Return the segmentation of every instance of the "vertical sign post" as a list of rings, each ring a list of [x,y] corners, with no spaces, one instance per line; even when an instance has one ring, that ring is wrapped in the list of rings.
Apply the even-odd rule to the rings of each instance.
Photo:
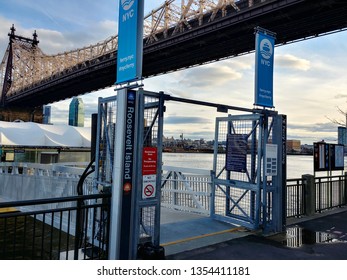
[[[275,115],[274,117],[273,126],[272,143],[276,145],[276,158],[277,164],[276,173],[272,178],[273,195],[272,200],[272,207],[273,221],[272,225],[275,232],[282,232],[286,229],[287,195],[286,173],[287,167],[286,145],[287,137],[287,119],[286,115]],[[268,149],[267,151],[267,159],[268,157]],[[275,154],[272,155],[275,157]]]
[[[135,141],[136,111],[136,92],[132,90],[128,90],[126,94],[127,100],[126,98],[125,131],[125,135],[123,148],[123,152],[122,185],[122,210],[121,214],[120,253],[120,259],[129,259],[131,228],[132,200],[133,187],[133,178],[134,174],[133,170],[134,166],[134,156],[135,150],[134,145]]]
[[[274,49],[275,33],[258,27],[256,29],[256,44],[255,49],[256,53],[255,64],[255,105],[273,108],[273,75],[274,53]]]
[[[117,115],[115,145],[112,187],[112,197],[110,227],[109,259],[130,259],[131,234],[132,206],[134,188],[135,190],[134,181],[135,150],[135,141],[137,130],[137,99],[136,92],[125,88],[119,91],[117,98]]]
[[[133,172],[136,156],[135,139],[138,132],[135,128],[137,125],[137,112],[138,110],[136,102],[137,98],[136,92],[125,87],[121,90],[117,90],[117,114],[116,131],[115,148],[113,172],[112,193],[111,218],[110,225],[110,245],[109,259],[128,259],[132,258],[130,251],[132,239],[133,202],[134,182],[134,176]],[[116,84],[121,85],[142,79],[143,28],[144,12],[144,0],[119,0],[119,7],[117,65],[117,77]]]
[[[119,22],[117,61],[117,79],[116,84],[121,84],[142,79],[142,64],[143,42],[143,31],[144,9],[144,0],[119,0]]]

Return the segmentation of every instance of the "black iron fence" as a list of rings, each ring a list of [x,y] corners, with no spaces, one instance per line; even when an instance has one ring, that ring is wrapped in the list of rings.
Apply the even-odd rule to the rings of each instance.
[[[317,213],[334,208],[340,207],[347,204],[347,175],[340,175],[321,177],[315,177],[311,175],[305,175],[305,177],[297,179],[291,179],[287,180],[287,217],[300,217],[306,215],[310,215],[313,213]]]
[[[304,215],[305,211],[304,202],[304,198],[305,180],[300,178],[301,179],[288,179],[287,182],[287,217],[299,217],[303,215]]]
[[[22,201],[0,203],[0,259],[14,260],[21,259],[39,260],[52,259],[107,259],[108,255],[108,242],[110,203],[110,194],[96,194],[94,195],[88,195],[57,198]]]
[[[339,207],[346,204],[346,197],[347,193],[346,182],[346,175],[341,175],[339,176],[335,176],[323,177],[315,178],[316,194],[316,212],[321,212],[332,208]]]
[[[108,241],[110,210],[110,200],[111,194],[93,194],[58,198],[5,202],[0,204],[0,259],[14,260],[21,259],[39,260],[50,259],[108,259]],[[316,177],[306,174],[303,178],[287,180],[287,217],[299,217],[320,212],[347,204],[347,175],[323,177]]]

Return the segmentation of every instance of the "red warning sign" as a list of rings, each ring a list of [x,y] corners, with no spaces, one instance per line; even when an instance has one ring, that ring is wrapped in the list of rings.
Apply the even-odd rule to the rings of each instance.
[[[142,170],[142,175],[152,175],[156,174],[157,170],[157,148],[155,147],[144,147],[143,150]]]

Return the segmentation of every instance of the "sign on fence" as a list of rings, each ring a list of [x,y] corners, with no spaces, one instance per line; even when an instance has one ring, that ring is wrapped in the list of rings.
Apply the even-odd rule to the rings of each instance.
[[[321,171],[329,171],[344,170],[344,145],[332,144],[327,143],[323,142],[314,143],[314,172]]]
[[[157,159],[158,155],[157,148],[155,147],[145,147],[143,148],[142,161],[142,170],[143,180],[142,195],[142,199],[154,198],[156,193],[156,187]]]
[[[229,134],[227,135],[226,158],[226,171],[242,172],[242,173],[246,172],[247,156],[247,135],[243,134]]]

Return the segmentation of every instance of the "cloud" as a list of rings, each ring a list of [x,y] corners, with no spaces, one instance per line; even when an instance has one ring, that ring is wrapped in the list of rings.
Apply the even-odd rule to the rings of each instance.
[[[327,132],[337,132],[337,125],[332,123],[324,123],[306,124],[297,124],[291,123],[289,124],[288,125],[288,129],[299,130],[303,130],[309,132],[316,132],[320,133]]]
[[[3,55],[4,55],[6,49],[9,42],[8,34],[12,25],[14,22],[11,21],[1,16],[0,17],[0,56],[1,56],[0,60],[1,60]]]
[[[225,64],[219,64],[215,63],[190,69],[185,72],[179,84],[185,85],[186,87],[201,88],[208,88],[213,87],[217,84],[218,85],[223,85],[232,80],[237,80],[242,78],[242,73],[236,70]]]
[[[277,55],[275,58],[275,65],[279,67],[286,68],[288,68],[296,70],[307,71],[311,68],[311,64],[309,60],[297,57],[293,55],[289,54],[285,54],[283,55]]]
[[[55,30],[41,28],[33,29],[28,29],[24,28],[18,24],[15,24],[16,30],[16,34],[26,37],[32,38],[32,35],[35,29],[38,35],[40,49],[47,55],[54,55],[63,52],[84,47],[104,40],[116,34],[117,24],[115,21],[105,20],[96,24],[87,31],[62,32]],[[7,34],[10,30],[8,29],[12,26],[12,22],[0,17],[0,50],[5,51],[8,43],[8,38]]]
[[[347,98],[347,94],[338,94],[333,97],[336,99],[343,99]]]
[[[164,119],[165,124],[187,124],[191,123],[198,124],[202,124],[211,123],[211,120],[206,118],[200,117],[194,117],[176,116],[169,116]]]
[[[52,30],[42,29],[36,29],[37,33],[39,37],[39,46],[42,51],[46,54],[56,54],[63,51],[68,50],[74,47],[74,42],[68,40],[64,34],[60,32]]]

